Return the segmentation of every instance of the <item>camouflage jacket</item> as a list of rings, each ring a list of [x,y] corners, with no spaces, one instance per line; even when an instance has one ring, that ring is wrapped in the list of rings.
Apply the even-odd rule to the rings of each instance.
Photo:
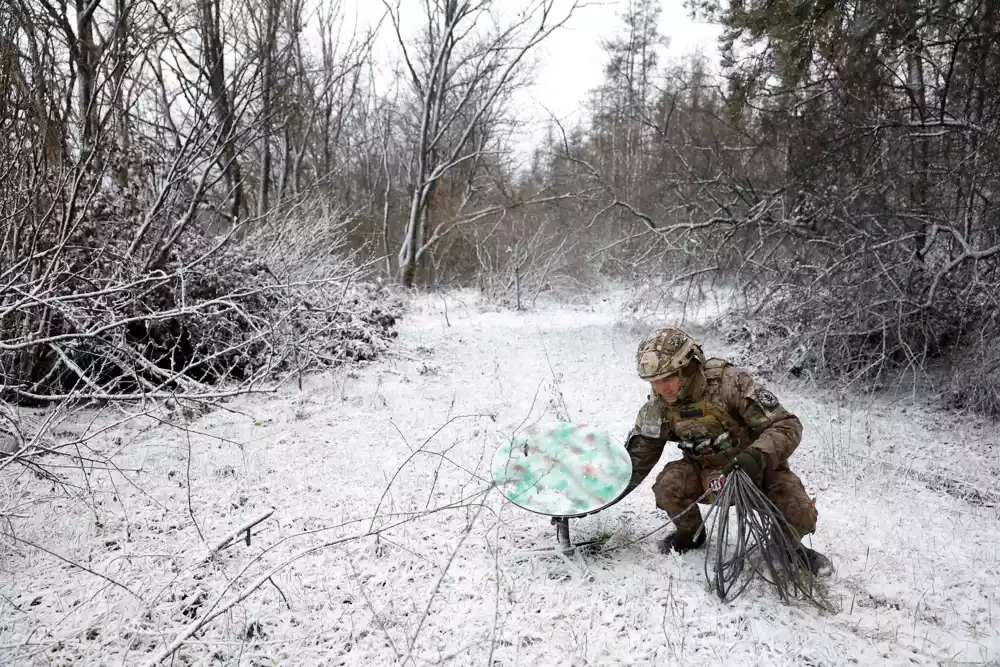
[[[638,413],[629,447],[637,473],[644,477],[649,471],[643,458],[655,457],[649,467],[654,466],[666,441],[678,442],[685,457],[692,459],[705,468],[723,467],[731,457],[750,445],[765,453],[770,470],[787,467],[787,461],[800,443],[803,425],[796,416],[783,408],[775,396],[754,381],[749,374],[724,360],[712,358],[706,361],[703,377],[698,377],[688,392],[689,398],[670,405],[653,391]]]

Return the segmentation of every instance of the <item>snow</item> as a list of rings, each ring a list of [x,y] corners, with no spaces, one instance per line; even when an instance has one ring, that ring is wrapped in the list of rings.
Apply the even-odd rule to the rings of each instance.
[[[566,557],[528,552],[556,544],[549,520],[511,505],[489,483],[489,460],[500,441],[524,424],[564,417],[602,426],[622,441],[647,393],[633,371],[634,347],[646,330],[677,313],[631,311],[619,291],[521,312],[492,310],[466,291],[415,297],[391,352],[379,360],[312,376],[272,394],[242,397],[200,416],[158,407],[117,427],[122,408],[109,407],[76,417],[62,435],[108,428],[87,443],[96,452],[122,451],[115,460],[121,471],[93,468],[69,494],[29,474],[6,471],[0,481],[0,507],[20,542],[4,543],[0,564],[0,663],[23,665],[143,665],[176,640],[185,628],[247,594],[180,645],[173,665],[689,665],[891,665],[1000,664],[1000,567],[995,480],[1000,469],[1000,441],[989,424],[915,404],[839,396],[791,381],[767,380],[767,385],[805,424],[804,440],[790,462],[818,503],[820,525],[810,544],[831,557],[839,570],[826,585],[836,613],[824,613],[804,602],[784,603],[762,582],[733,602],[721,602],[707,589],[702,552],[664,556],[654,546],[667,529],[649,488],[660,466],[631,496],[604,512],[570,522],[574,540],[607,539],[603,550]],[[723,313],[716,306],[686,313],[710,355],[740,356],[712,334],[711,320]],[[208,545],[273,508],[273,515],[254,528],[250,547],[240,540],[205,563]],[[680,456],[669,444],[660,464]]]

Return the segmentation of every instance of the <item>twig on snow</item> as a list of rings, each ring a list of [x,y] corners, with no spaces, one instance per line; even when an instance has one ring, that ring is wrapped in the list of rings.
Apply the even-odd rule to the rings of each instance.
[[[478,518],[485,505],[480,504],[470,522],[468,527],[463,533],[458,543],[452,552],[447,563],[440,573],[435,585],[432,590],[426,606],[407,648],[406,661],[415,663],[415,659],[413,655],[413,651],[422,628],[430,611],[432,604],[440,589],[444,579],[467,538],[472,532],[471,527]]]
[[[50,555],[70,565],[100,578],[113,585],[126,591],[140,601],[144,601],[140,595],[125,585],[89,568],[52,551],[25,539],[11,534],[6,534],[10,539],[41,551]]]
[[[271,517],[275,510],[273,508],[264,514],[249,520],[234,530],[229,533],[222,539],[209,548],[209,554],[199,562],[199,564],[208,561],[220,551],[227,547],[246,532],[246,543],[249,544],[250,536],[250,529],[260,523]]]

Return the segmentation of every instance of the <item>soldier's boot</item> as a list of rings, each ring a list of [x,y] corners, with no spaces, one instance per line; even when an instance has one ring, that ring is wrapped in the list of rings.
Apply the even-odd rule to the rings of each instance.
[[[657,506],[668,514],[676,530],[658,542],[658,547],[662,553],[667,554],[672,550],[682,553],[702,546],[706,538],[701,515],[697,502],[703,491],[699,466],[686,459],[668,462],[658,476],[653,488]]]
[[[693,549],[697,549],[703,546],[706,538],[705,530],[699,530],[694,537],[686,533],[676,532],[670,534],[658,542],[658,547],[661,553],[665,554],[669,554],[672,549],[681,554]]]
[[[800,544],[797,550],[798,554],[804,561],[814,576],[821,577],[831,576],[834,570],[832,561],[827,557],[819,552]]]

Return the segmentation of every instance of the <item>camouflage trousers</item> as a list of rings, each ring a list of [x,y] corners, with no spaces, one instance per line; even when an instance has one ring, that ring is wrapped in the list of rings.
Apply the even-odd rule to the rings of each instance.
[[[704,492],[701,477],[701,466],[688,458],[669,462],[656,478],[653,488],[657,506],[666,512],[674,522],[677,530],[681,534],[693,536],[702,525],[703,520],[699,507],[695,505],[689,509]],[[781,513],[800,538],[815,531],[818,514],[814,501],[808,495],[799,477],[784,464],[776,469],[765,473],[762,486],[763,492]]]

